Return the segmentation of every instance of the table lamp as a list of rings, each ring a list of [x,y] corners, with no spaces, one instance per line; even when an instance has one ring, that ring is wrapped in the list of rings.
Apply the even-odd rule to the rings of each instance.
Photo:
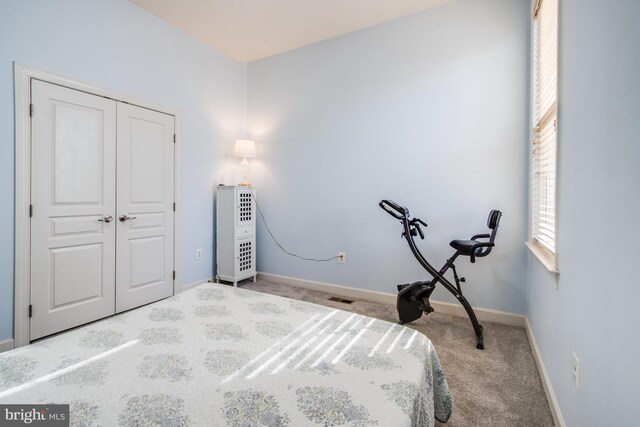
[[[239,157],[243,159],[240,166],[241,169],[242,181],[239,185],[242,186],[251,186],[247,178],[248,173],[249,165],[247,158],[256,158],[255,146],[255,142],[252,140],[235,140],[234,153],[233,153],[235,157]]]

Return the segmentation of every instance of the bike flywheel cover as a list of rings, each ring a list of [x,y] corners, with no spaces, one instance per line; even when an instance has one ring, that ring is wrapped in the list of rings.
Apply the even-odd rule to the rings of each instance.
[[[418,319],[422,316],[423,312],[420,308],[421,304],[417,301],[412,300],[404,297],[404,295],[399,295],[397,299],[397,309],[400,321],[402,324],[411,322]]]

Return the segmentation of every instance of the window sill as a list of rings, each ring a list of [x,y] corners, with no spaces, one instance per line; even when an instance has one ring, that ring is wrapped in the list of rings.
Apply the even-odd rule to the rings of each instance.
[[[533,254],[548,271],[554,274],[558,275],[559,271],[556,265],[555,256],[549,251],[538,244],[533,242],[525,242],[525,244]]]

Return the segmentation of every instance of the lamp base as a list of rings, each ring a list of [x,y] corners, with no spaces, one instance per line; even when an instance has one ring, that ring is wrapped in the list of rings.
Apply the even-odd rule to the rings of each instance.
[[[240,169],[242,180],[243,181],[237,185],[245,187],[250,187],[251,185],[248,181],[249,164],[246,158],[243,158],[242,163],[241,161]]]

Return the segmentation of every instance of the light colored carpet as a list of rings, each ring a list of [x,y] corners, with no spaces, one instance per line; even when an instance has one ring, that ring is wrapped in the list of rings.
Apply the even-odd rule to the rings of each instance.
[[[475,350],[475,338],[469,319],[435,312],[407,325],[425,334],[433,342],[445,371],[454,402],[453,414],[446,426],[457,427],[481,426],[504,427],[531,426],[553,426],[553,420],[524,328],[484,322],[485,350]],[[358,299],[351,305],[327,300],[334,295],[292,286],[259,280],[256,284],[249,281],[240,282],[240,287],[299,300],[307,301],[361,314],[396,323],[397,313],[394,305],[377,303]]]

